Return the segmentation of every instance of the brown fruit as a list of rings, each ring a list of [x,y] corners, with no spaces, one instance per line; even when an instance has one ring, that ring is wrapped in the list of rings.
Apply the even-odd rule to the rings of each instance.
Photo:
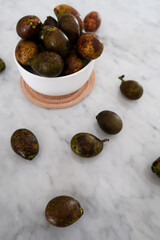
[[[97,58],[102,54],[103,50],[103,44],[99,38],[96,34],[91,32],[88,32],[81,35],[77,42],[77,51],[80,55],[83,58],[88,60],[92,60]]]
[[[54,12],[58,19],[64,14],[70,14],[74,15],[77,19],[79,23],[81,32],[84,28],[84,24],[82,18],[80,14],[77,10],[70,6],[65,4],[60,4],[62,5],[58,5],[54,8]]]
[[[92,12],[91,12],[87,15],[86,16],[84,19],[84,28],[86,32],[94,32],[99,28],[101,23],[101,19],[99,13],[95,11],[94,11]]]
[[[18,62],[19,62],[24,65],[30,64],[29,63],[29,61],[38,54],[39,50],[39,49],[35,42],[28,40],[20,40],[17,45],[15,51],[15,56]]]
[[[46,26],[57,27],[57,22],[52,16],[48,16],[45,21],[44,20],[43,26]]]
[[[79,57],[76,53],[73,53],[69,55],[66,59],[64,63],[64,69],[63,73],[64,75],[68,75],[76,72],[83,68],[83,60],[80,58]]]
[[[31,39],[35,38],[38,34],[41,26],[41,22],[39,18],[37,16],[33,15],[29,15],[22,17],[18,22],[16,28],[18,35],[23,39]]]

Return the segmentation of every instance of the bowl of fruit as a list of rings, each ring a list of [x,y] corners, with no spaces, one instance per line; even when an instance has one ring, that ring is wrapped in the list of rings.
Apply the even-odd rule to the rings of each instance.
[[[41,94],[52,96],[59,96],[72,93],[83,87],[93,73],[94,64],[96,59],[103,53],[103,43],[95,32],[100,27],[100,15],[96,12],[91,12],[83,19],[78,11],[69,5],[62,4],[54,7],[54,13],[56,17],[48,16],[42,24],[40,18],[34,15],[28,15],[21,18],[17,23],[16,29],[17,33],[20,38],[14,50],[14,59],[21,76],[21,77],[30,88]]]

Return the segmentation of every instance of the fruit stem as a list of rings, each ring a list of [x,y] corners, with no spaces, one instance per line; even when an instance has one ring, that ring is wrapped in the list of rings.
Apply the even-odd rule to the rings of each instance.
[[[124,75],[120,76],[119,79],[123,82],[125,82],[124,77],[126,76]]]
[[[103,143],[109,141],[109,139],[103,139],[102,141]]]

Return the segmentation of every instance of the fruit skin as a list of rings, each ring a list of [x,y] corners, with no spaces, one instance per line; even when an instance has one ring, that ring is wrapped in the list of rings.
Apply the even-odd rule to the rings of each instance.
[[[56,52],[64,58],[68,56],[70,48],[70,43],[67,37],[61,30],[56,27],[53,27],[46,31],[46,33],[44,35],[44,41],[43,39],[44,45],[47,50]]]
[[[11,146],[15,153],[16,153],[25,159],[30,160],[31,160],[38,154],[39,150],[39,145],[38,141],[36,137],[30,130],[26,129],[18,129],[12,134],[11,139]]]
[[[0,58],[0,73],[5,70],[6,66],[4,61]]]
[[[83,68],[84,64],[82,59],[80,58],[79,57],[76,53],[73,53],[69,55],[66,59],[64,63],[64,66],[63,75],[68,75],[76,72]]]
[[[59,4],[61,5],[57,5],[54,9],[54,12],[58,19],[64,14],[70,14],[74,15],[77,19],[79,23],[80,27],[80,31],[82,31],[84,28],[84,24],[82,18],[80,14],[77,10],[70,6],[65,4]]]
[[[122,76],[118,78],[123,82],[121,82],[120,89],[124,96],[128,98],[128,99],[135,100],[140,99],[143,94],[143,88],[137,81],[133,80],[126,80],[122,79],[126,76],[122,75]]]
[[[45,21],[44,20],[43,26],[46,26],[57,27],[57,23],[56,18],[55,20],[52,16],[48,16]]]
[[[93,11],[89,13],[88,13],[84,19],[84,28],[86,32],[94,32],[100,27],[101,21],[100,14],[98,12],[94,11]]]
[[[45,211],[45,215],[48,222],[53,225],[57,227],[66,227],[72,224],[78,220],[83,214],[83,210],[80,205],[78,201],[73,198],[69,196],[59,196],[57,197],[52,199],[47,205]]]
[[[71,14],[65,14],[61,16],[58,21],[58,28],[60,28],[66,35],[72,44],[75,43],[78,38],[79,38],[80,34],[80,28],[79,23],[75,16]]]
[[[96,34],[91,32],[87,32],[87,33],[82,34],[79,38],[77,42],[77,51],[79,55],[83,58],[88,60],[92,60],[97,58],[102,54],[104,46],[103,45],[103,44],[99,38]]]
[[[154,173],[159,177],[160,177],[160,157],[158,157],[152,164],[151,168]]]
[[[28,40],[20,40],[17,45],[15,51],[15,56],[18,62],[19,62],[24,65],[30,64],[29,63],[29,61],[38,54],[39,50],[39,49],[36,43],[32,41]]]
[[[61,56],[58,54],[54,52],[42,51],[44,52],[40,52],[34,59],[32,59],[31,63],[30,63],[33,70],[38,74],[42,76],[51,77],[55,77],[61,74],[62,71],[64,66],[64,62]]]
[[[103,143],[110,140],[106,139],[102,140],[99,139],[95,136],[89,133],[79,133],[75,135],[74,135],[72,139],[71,140],[71,148],[74,153],[81,157],[88,158],[93,157],[97,155],[102,151],[103,147]]]
[[[112,135],[116,134],[120,132],[123,126],[123,123],[121,119],[117,114],[113,112],[108,110],[103,110],[105,111],[101,111],[96,117],[98,123],[101,129],[107,133]]]
[[[37,16],[33,15],[29,15],[22,17],[18,22],[16,26],[16,30],[18,35],[23,39],[32,39],[36,37],[37,36],[40,29],[41,25],[42,24],[40,20]]]

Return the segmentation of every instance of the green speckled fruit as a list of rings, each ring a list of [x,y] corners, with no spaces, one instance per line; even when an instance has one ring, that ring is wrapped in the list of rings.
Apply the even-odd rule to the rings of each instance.
[[[120,89],[124,96],[132,100],[136,100],[140,98],[143,94],[143,88],[137,81],[133,80],[126,80],[122,79],[126,76],[123,75],[120,77],[119,78],[122,82],[120,86]]]
[[[45,215],[48,222],[53,225],[57,227],[66,227],[72,224],[78,220],[83,214],[83,210],[80,205],[78,201],[73,198],[69,196],[59,196],[49,201],[49,202],[46,207],[45,211]]]
[[[99,139],[95,136],[89,133],[77,133],[71,140],[71,148],[75,154],[76,154],[81,157],[88,158],[93,157],[97,155],[102,151],[103,147],[103,143],[110,140],[106,139],[102,140]]]
[[[6,67],[5,62],[0,58],[0,74]]]
[[[38,141],[36,137],[30,130],[26,129],[18,129],[12,134],[11,139],[11,144],[13,151],[22,157],[28,160],[32,160],[38,153],[39,149],[39,145]]]
[[[152,164],[151,168],[154,173],[159,177],[160,177],[160,157],[158,157]]]

